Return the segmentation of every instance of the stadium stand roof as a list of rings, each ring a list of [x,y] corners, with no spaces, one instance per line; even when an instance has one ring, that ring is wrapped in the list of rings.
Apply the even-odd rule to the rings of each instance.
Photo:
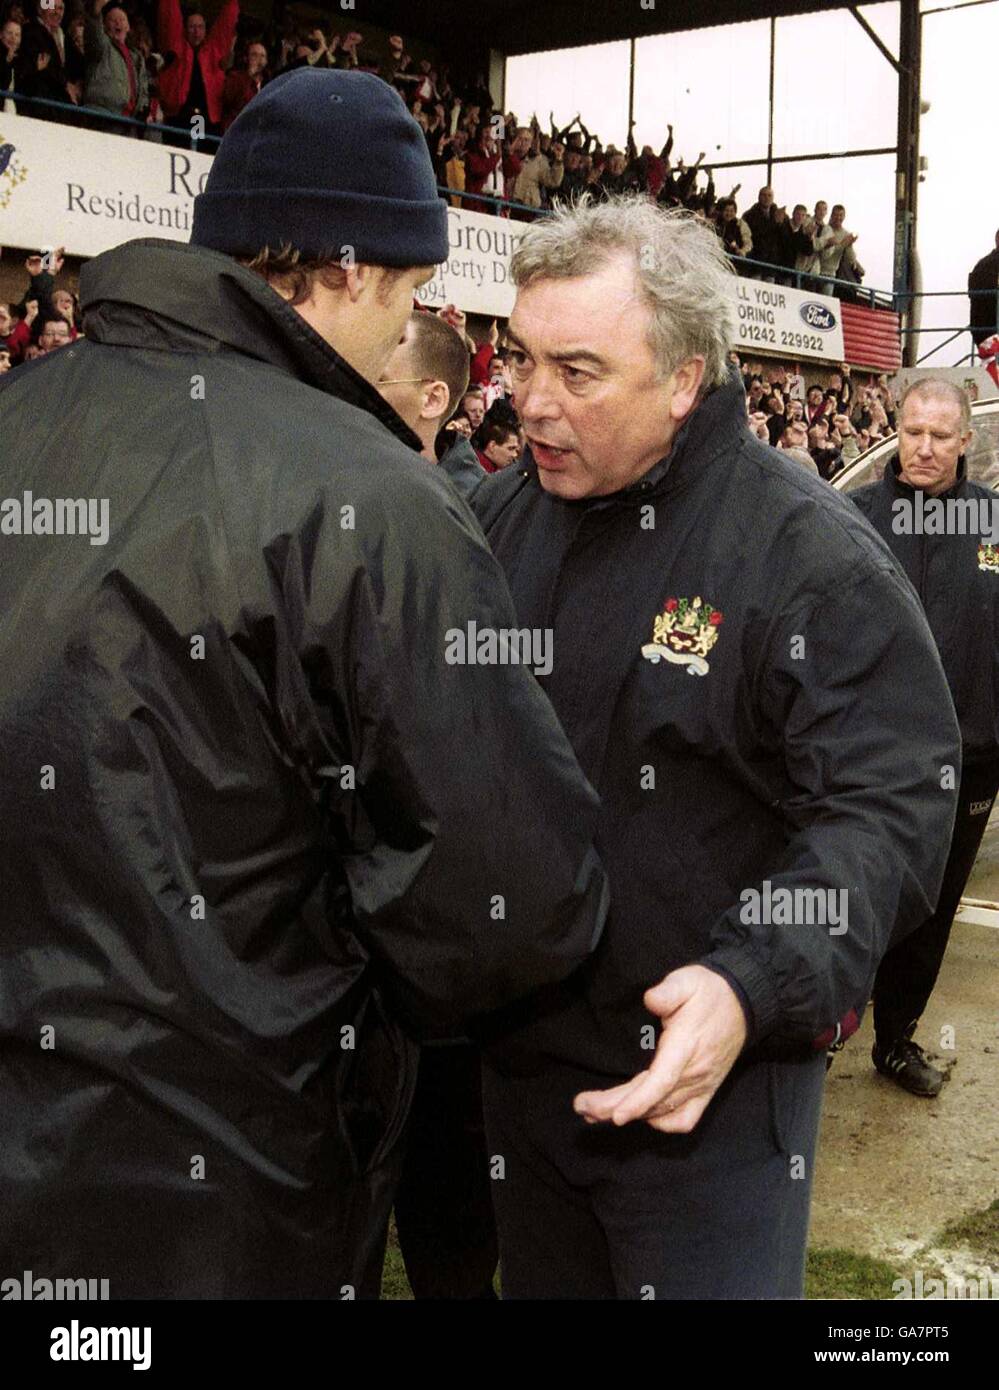
[[[850,7],[846,0],[655,0],[655,9],[643,9],[639,0],[603,0],[486,0],[484,5],[475,0],[381,0],[372,7],[371,18],[380,24],[437,41],[445,34],[479,50],[485,37],[491,47],[507,55],[583,45],[778,16]]]

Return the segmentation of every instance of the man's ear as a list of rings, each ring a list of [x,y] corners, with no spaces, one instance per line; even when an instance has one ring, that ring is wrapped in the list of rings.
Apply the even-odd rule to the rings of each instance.
[[[683,421],[693,408],[700,392],[704,377],[706,364],[703,356],[696,356],[676,367],[669,380],[670,392],[670,415],[677,422]]]
[[[375,275],[375,268],[369,265],[352,262],[345,267],[346,287],[351,303],[357,303]]]
[[[448,385],[443,381],[438,381],[423,383],[421,395],[420,417],[424,419],[447,419],[450,407],[450,391]]]

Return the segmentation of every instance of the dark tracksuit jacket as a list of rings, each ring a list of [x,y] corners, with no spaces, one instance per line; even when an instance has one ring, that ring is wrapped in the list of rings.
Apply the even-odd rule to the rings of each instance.
[[[609,497],[566,502],[544,492],[533,465],[487,479],[470,499],[509,581],[522,626],[554,629],[553,670],[540,679],[602,804],[598,844],[613,887],[609,925],[592,960],[539,1003],[498,1019],[490,1062],[509,1074],[569,1065],[598,1079],[629,1077],[649,1064],[641,1043],[643,991],[676,967],[700,961],[734,981],[749,1014],[749,1058],[766,1050],[806,1054],[864,1003],[896,919],[917,923],[931,910],[938,890],[954,813],[954,794],[941,793],[941,765],[960,763],[957,723],[933,639],[913,590],[889,552],[846,499],[748,434],[742,383],[734,374],[693,412],[666,458],[636,485]],[[820,925],[753,924],[743,890],[763,891],[780,887],[848,890],[849,926],[842,935]]]
[[[999,642],[999,561],[986,557],[987,538],[975,532],[961,536],[946,534],[905,534],[899,524],[903,503],[910,509],[917,505],[918,492],[900,479],[897,455],[891,457],[881,481],[853,491],[849,497],[885,541],[912,584],[922,604],[942,662],[958,718],[965,766],[999,757],[999,666],[996,647]],[[999,496],[989,488],[969,480],[962,457],[955,485],[940,497],[940,501],[984,501],[999,508]]]
[[[882,480],[848,494],[889,547],[907,574],[925,610],[953,698],[961,733],[963,762],[955,824],[939,898],[932,913],[886,955],[874,986],[874,1018],[879,1044],[886,1047],[904,1035],[923,1012],[933,990],[945,954],[953,918],[973,868],[999,782],[999,553],[979,531],[980,516],[969,526],[970,508],[985,501],[989,517],[999,498],[991,489],[968,480],[962,458],[956,483],[938,500],[969,504],[969,510],[955,517],[966,533],[925,534],[926,510],[922,510],[923,533],[906,534],[905,517],[917,514],[917,506],[931,501],[900,479],[896,455],[889,461]]]
[[[0,883],[0,1243],[8,1269],[108,1278],[113,1297],[334,1297],[366,1275],[388,1214],[383,1176],[407,1117],[418,1052],[403,1026],[430,1037],[560,978],[586,958],[602,925],[606,884],[592,847],[597,808],[549,704],[524,666],[447,664],[447,634],[475,616],[484,627],[516,626],[506,582],[464,501],[416,452],[420,443],[375,391],[258,277],[224,255],[172,242],[140,239],[89,261],[81,276],[86,338],[0,378],[0,556]],[[18,503],[32,519],[45,499],[107,500],[107,532],[89,535],[19,529]]]

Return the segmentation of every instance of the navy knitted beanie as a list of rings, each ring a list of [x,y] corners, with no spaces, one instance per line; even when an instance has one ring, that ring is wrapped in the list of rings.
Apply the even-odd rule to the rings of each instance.
[[[250,101],[224,136],[210,169],[205,190],[195,198],[191,243],[238,256],[254,255],[266,245],[276,249],[286,242],[308,258],[343,255],[349,246],[355,262],[396,267],[434,265],[449,255],[446,204],[439,196],[425,137],[396,90],[372,74],[304,67],[279,76]]]

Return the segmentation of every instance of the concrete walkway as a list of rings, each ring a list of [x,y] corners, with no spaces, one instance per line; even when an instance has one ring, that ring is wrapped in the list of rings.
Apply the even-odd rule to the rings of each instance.
[[[913,1098],[875,1072],[870,1060],[872,1030],[869,1010],[863,1026],[838,1057],[828,1078],[814,1190],[811,1242],[883,1257],[910,1278],[913,1253],[929,1243],[947,1222],[988,1206],[999,1194],[999,930],[959,922],[954,925],[940,980],[915,1038],[927,1049],[954,1066],[938,1099]],[[975,895],[999,898],[999,877],[993,869],[986,884],[979,878]],[[940,1048],[945,1029],[953,1029],[954,1050]]]

